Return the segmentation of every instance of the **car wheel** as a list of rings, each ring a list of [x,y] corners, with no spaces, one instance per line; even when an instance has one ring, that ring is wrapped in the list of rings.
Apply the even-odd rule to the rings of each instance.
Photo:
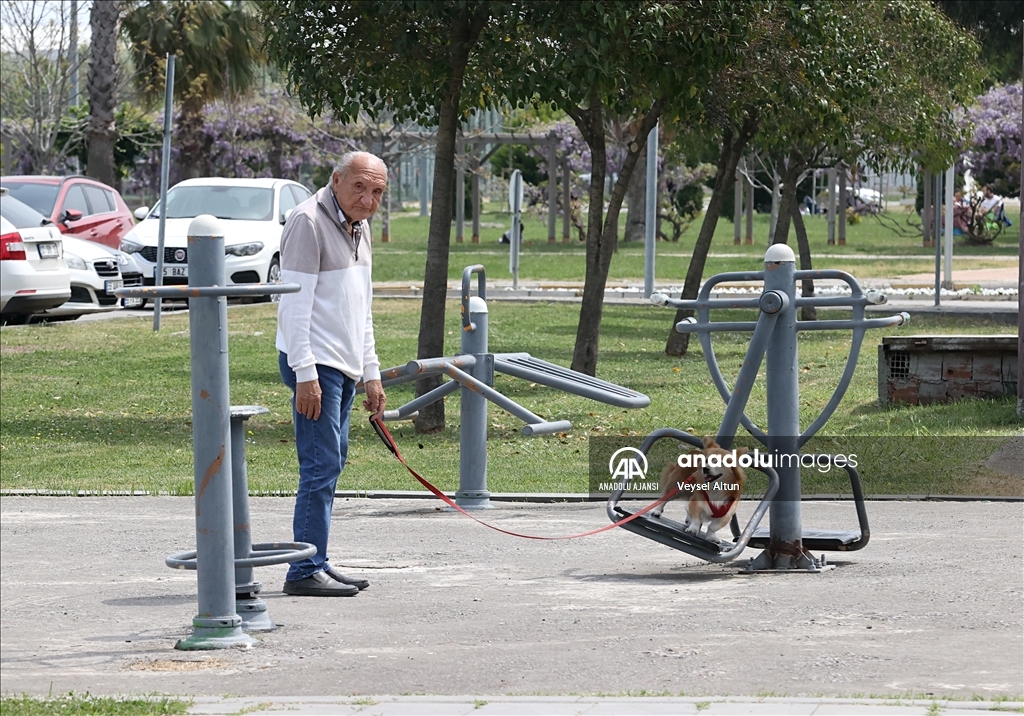
[[[24,325],[28,324],[31,314],[11,314],[0,317],[0,322],[4,325]]]
[[[275,256],[272,260],[268,269],[266,284],[277,284],[281,283],[281,269],[279,256]],[[258,300],[261,302],[280,302],[280,294],[262,295]]]

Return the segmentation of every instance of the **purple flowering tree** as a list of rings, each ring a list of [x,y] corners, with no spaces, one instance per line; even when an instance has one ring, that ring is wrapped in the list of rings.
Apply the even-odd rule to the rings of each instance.
[[[977,99],[975,104],[966,111],[963,121],[966,127],[973,128],[973,138],[961,157],[961,169],[969,168],[976,181],[982,185],[991,184],[995,193],[1007,197],[1020,196],[1021,156],[1021,101],[1022,85],[1019,83],[994,87]]]

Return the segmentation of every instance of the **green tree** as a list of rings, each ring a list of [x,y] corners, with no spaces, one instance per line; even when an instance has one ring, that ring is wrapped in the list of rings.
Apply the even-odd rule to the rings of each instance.
[[[1021,33],[1024,28],[1024,3],[1019,0],[937,0],[936,5],[960,26],[973,34],[980,44],[980,59],[987,70],[987,84],[1004,84],[1021,80]]]
[[[593,376],[596,370],[604,293],[610,262],[617,246],[618,221],[626,190],[649,133],[663,115],[674,121],[700,117],[713,80],[721,69],[736,59],[736,49],[744,42],[748,24],[745,17],[755,6],[747,2],[669,0],[665,1],[552,3],[537,0],[524,3],[524,25],[518,55],[525,89],[544,102],[550,102],[572,118],[591,151],[591,176],[586,236],[586,272],[583,297],[571,368]],[[605,213],[604,186],[609,169],[607,139],[612,121],[632,127],[634,133],[620,166],[611,168],[617,175]]]
[[[749,64],[722,84],[725,116],[757,120],[745,141],[735,142],[735,130],[727,126],[722,145],[733,149],[729,161],[719,160],[720,170],[684,286],[683,299],[696,297],[714,227],[727,193],[731,192],[736,160],[749,143],[771,157],[781,176],[783,188],[773,242],[787,242],[790,221],[795,219],[802,268],[811,268],[810,252],[796,206],[796,188],[802,175],[808,168],[868,162],[877,168],[905,166],[913,159],[931,167],[948,166],[955,154],[958,132],[952,110],[969,99],[977,77],[975,43],[928,3],[910,0],[868,3],[840,0],[830,3],[774,2],[763,23],[762,52],[748,52]],[[689,338],[671,329],[665,351],[673,356],[685,353]],[[680,310],[672,325],[691,314]],[[813,286],[804,284],[804,294],[813,292]]]
[[[397,122],[411,121],[437,127],[433,184],[433,208],[431,212],[417,355],[421,358],[441,356],[444,349],[444,322],[450,242],[456,136],[460,123],[472,109],[491,106],[509,77],[504,70],[516,19],[512,2],[438,0],[434,2],[351,0],[262,0],[261,10],[270,56],[285,70],[290,86],[310,114],[316,117],[329,108],[342,121],[354,121],[361,109],[373,116],[390,113]],[[445,426],[442,401],[420,411],[415,427],[422,432],[438,431]],[[419,396],[441,383],[439,377],[418,381],[416,389]]]
[[[90,10],[91,45],[87,85],[89,102],[89,117],[86,133],[88,152],[85,174],[112,186],[116,183],[116,175],[114,151],[117,138],[115,119],[117,78],[116,65],[118,23],[121,5],[120,0],[108,0],[104,2],[94,2]]]
[[[261,61],[261,29],[252,3],[247,0],[135,0],[128,5],[121,27],[131,44],[136,86],[147,100],[156,101],[163,96],[167,53],[176,55],[174,93],[180,104],[180,116],[176,140],[180,145],[182,158],[181,174],[187,179],[202,174],[205,147],[202,132],[204,104],[215,99],[243,94],[254,84]]]

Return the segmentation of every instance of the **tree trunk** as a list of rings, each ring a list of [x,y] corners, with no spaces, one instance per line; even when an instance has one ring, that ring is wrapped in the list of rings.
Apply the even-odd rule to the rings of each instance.
[[[453,200],[454,164],[464,73],[471,53],[487,20],[487,11],[468,11],[460,16],[453,30],[452,54],[450,64],[452,70],[439,111],[434,167],[432,207],[430,217],[423,298],[421,311],[417,358],[442,357],[444,349],[444,323],[446,303],[451,225],[450,209]],[[443,400],[421,408],[414,424],[417,432],[428,433],[443,430],[445,425]],[[416,381],[416,395],[421,396],[441,384],[443,378],[436,376]]]
[[[87,130],[87,153],[86,175],[113,187],[117,179],[114,150],[116,140],[115,111],[117,28],[120,11],[120,0],[109,0],[105,2],[94,2],[90,11],[91,44],[89,69],[87,83],[89,102],[89,116]]]
[[[715,184],[690,261],[680,299],[691,300],[697,297],[713,236],[728,192],[732,191],[737,166],[746,146],[757,131],[759,121],[754,114],[748,114],[738,132],[729,127],[723,133],[722,150],[719,157]],[[693,315],[693,311],[677,310],[666,343],[665,354],[672,356],[685,356],[688,347],[689,334],[681,334],[674,329],[677,323]]]
[[[205,103],[197,94],[186,98],[182,101],[178,124],[178,130],[176,138],[180,147],[179,159],[177,168],[180,179],[190,179],[202,176],[204,164],[202,128],[204,120],[203,108]]]
[[[808,270],[812,269],[809,244],[805,227],[799,209],[798,203],[794,201],[791,205],[791,214],[797,239],[801,270]],[[801,297],[812,297],[814,293],[814,285],[812,279],[803,279],[801,283]],[[806,306],[801,308],[801,320],[817,320],[816,309],[812,306]]]
[[[626,200],[627,204],[627,219],[623,237],[623,241],[643,241],[645,237],[646,207],[646,167],[647,163],[646,152],[639,156],[631,178],[627,186]]]
[[[638,156],[645,151],[648,133],[656,124],[664,105],[663,99],[656,100],[640,123],[636,136],[629,146],[626,157],[610,197],[608,211],[602,222],[606,154],[604,116],[601,101],[596,96],[591,98],[590,109],[583,111],[575,108],[571,113],[591,151],[592,158],[591,171],[590,203],[588,219],[585,284],[571,369],[591,376],[595,375],[598,355],[599,336],[604,294],[610,262],[616,248],[618,220],[628,183],[637,163]]]
[[[779,174],[782,186],[777,218],[775,225],[775,229],[769,245],[779,243],[787,244],[790,225],[792,208],[796,203],[796,183],[803,169],[803,164],[797,155],[791,154],[786,162],[779,162]]]

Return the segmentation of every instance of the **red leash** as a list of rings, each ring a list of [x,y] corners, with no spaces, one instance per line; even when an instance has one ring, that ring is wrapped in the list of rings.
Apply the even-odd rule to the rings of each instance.
[[[377,420],[371,415],[370,423],[387,448],[401,463],[418,482],[449,506],[486,527],[510,536],[538,540],[560,540],[575,539],[600,533],[622,525],[635,519],[648,512],[659,505],[675,497],[679,491],[678,486],[664,496],[628,517],[600,528],[577,534],[567,536],[549,537],[522,534],[506,530],[484,522],[458,505],[451,499],[410,467],[400,453],[394,440],[381,420]]]

